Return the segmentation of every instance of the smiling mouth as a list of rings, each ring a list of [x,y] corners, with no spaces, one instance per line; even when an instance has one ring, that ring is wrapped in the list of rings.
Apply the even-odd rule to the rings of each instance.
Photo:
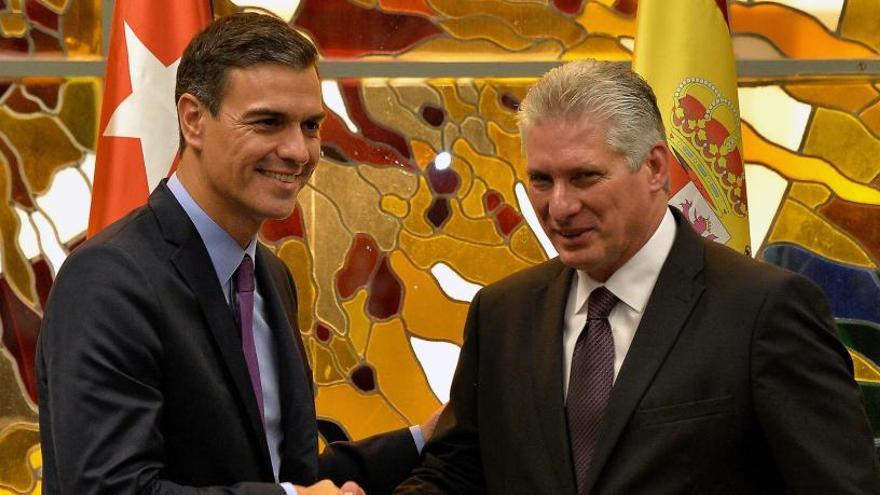
[[[580,229],[576,230],[569,230],[565,231],[557,230],[554,232],[559,236],[565,239],[575,239],[588,232],[591,229]]]
[[[273,178],[282,182],[291,183],[295,181],[301,174],[286,173],[282,173],[265,170],[258,170],[259,173],[268,177]]]

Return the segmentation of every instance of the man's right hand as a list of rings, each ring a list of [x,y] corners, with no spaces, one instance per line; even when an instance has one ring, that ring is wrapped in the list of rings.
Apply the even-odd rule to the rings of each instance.
[[[323,480],[308,487],[294,485],[297,491],[298,495],[365,495],[365,492],[355,483],[350,481],[345,483],[340,490],[331,480]]]

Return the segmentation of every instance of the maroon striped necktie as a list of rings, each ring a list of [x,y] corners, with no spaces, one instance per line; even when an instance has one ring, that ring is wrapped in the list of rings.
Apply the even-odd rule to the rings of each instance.
[[[614,378],[614,343],[608,317],[618,298],[602,285],[592,291],[588,300],[588,309],[587,322],[576,343],[572,359],[566,406],[566,412],[571,450],[576,476],[579,495],[586,495],[585,486],[587,475],[593,459],[594,450],[604,412],[610,396]]]

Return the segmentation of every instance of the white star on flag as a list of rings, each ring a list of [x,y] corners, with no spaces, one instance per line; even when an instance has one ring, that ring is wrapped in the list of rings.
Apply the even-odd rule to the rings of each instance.
[[[176,73],[180,57],[167,67],[145,46],[129,25],[124,23],[125,35],[132,92],[115,110],[104,132],[104,136],[110,136],[140,139],[149,191],[153,190],[168,173],[178,148],[178,133],[176,108],[174,102],[174,93],[176,81]]]

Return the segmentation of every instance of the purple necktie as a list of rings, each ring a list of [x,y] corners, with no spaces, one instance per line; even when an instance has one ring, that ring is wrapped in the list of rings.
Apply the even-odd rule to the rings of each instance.
[[[261,420],[264,413],[262,390],[258,358],[255,346],[253,324],[254,292],[255,288],[253,263],[249,255],[245,255],[235,274],[236,297],[243,353],[247,364],[250,379],[260,412]]]
[[[584,495],[587,474],[591,465],[602,418],[611,393],[614,369],[614,342],[607,316],[619,299],[603,286],[593,290],[588,299],[588,314],[586,326],[579,336],[573,353],[566,407],[570,444],[579,494]]]

